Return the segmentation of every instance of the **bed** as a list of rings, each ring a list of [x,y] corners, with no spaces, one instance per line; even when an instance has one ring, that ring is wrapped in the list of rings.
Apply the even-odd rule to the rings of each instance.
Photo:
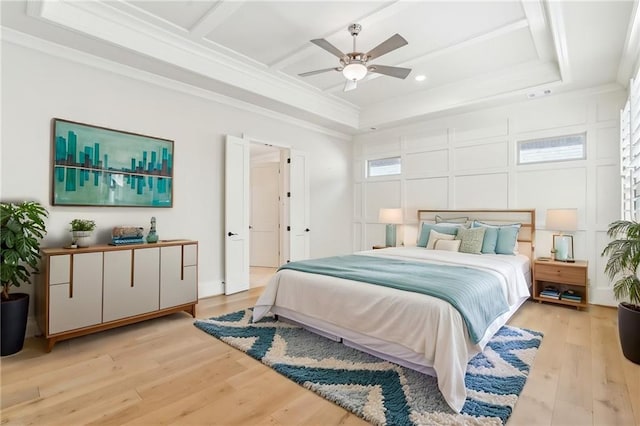
[[[350,275],[309,269],[315,265],[335,261],[328,258],[310,261],[297,269],[280,269],[270,281],[254,307],[253,319],[257,321],[269,312],[324,336],[379,357],[436,377],[443,397],[451,408],[460,413],[466,399],[464,379],[467,364],[530,296],[531,270],[535,224],[535,210],[418,210],[418,245],[361,251],[351,256],[340,257],[339,261],[356,262],[347,266]],[[514,252],[508,255],[490,253],[475,254],[438,249],[428,249],[419,245],[440,245],[439,239],[425,238],[425,233],[447,226],[458,228],[455,232],[466,233],[460,227],[485,227],[484,236],[517,225],[515,244],[507,242]],[[482,311],[496,299],[501,299],[499,309],[488,314],[482,327],[476,327],[474,314],[465,311],[458,301],[439,298],[430,293],[408,291],[405,282],[420,281],[423,276],[431,276],[432,270],[442,270],[458,278],[456,286],[478,292],[466,304]],[[384,276],[381,281],[390,281],[379,286],[378,277],[366,278],[362,269],[371,269],[376,263],[385,271],[398,270],[397,275]],[[469,284],[474,273],[490,282],[504,298],[494,296],[488,297],[486,290],[479,290],[479,283]],[[433,278],[439,282],[446,282],[445,278]],[[405,266],[411,273],[401,273]]]

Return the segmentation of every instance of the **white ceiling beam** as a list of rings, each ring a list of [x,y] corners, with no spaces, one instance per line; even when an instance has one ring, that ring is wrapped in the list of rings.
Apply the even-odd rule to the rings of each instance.
[[[349,23],[357,22],[365,28],[372,26],[376,23],[389,18],[404,10],[411,5],[411,2],[395,1],[365,16],[349,21]],[[294,49],[290,52],[286,54],[281,58],[274,61],[267,66],[275,70],[280,70],[291,64],[299,61],[309,56],[317,51],[318,47],[310,43],[307,43]],[[328,39],[337,35],[338,33],[347,31],[347,25],[342,25],[319,38]]]
[[[225,21],[233,14],[244,5],[245,1],[243,0],[239,0],[229,1],[219,0],[209,11],[198,20],[190,30],[190,35],[194,38],[202,38],[209,34]]]
[[[521,19],[511,23],[482,34],[474,36],[457,43],[437,49],[416,57],[410,60],[394,65],[400,67],[410,67],[412,64],[425,62],[442,55],[448,54],[467,47],[505,35],[523,28],[527,28],[529,24],[527,19]],[[328,92],[335,92],[342,89],[344,83],[336,84],[322,89]],[[382,77],[380,74],[368,74],[364,81]]]
[[[529,22],[529,28],[538,56],[541,61],[548,61],[554,59],[553,44],[550,33],[550,29],[546,20],[544,6],[540,0],[522,0],[521,2],[526,17]]]
[[[317,90],[297,85],[292,85],[288,80],[258,68],[249,66],[238,60],[221,54],[213,55],[211,50],[193,41],[158,28],[100,2],[46,1],[40,13],[40,18],[75,31],[80,32],[184,69],[217,81],[234,89],[249,93],[310,113],[329,121],[353,128],[358,128],[359,108],[339,98],[326,95]]]
[[[556,1],[550,1],[546,3],[555,51],[555,52],[562,81],[566,83],[571,82],[571,74],[569,56],[567,44],[566,29],[562,7],[563,7],[562,2]]]
[[[629,80],[634,76],[640,66],[640,9],[638,1],[634,1],[632,13],[629,22],[629,24],[617,75],[617,81],[626,88],[629,84]]]

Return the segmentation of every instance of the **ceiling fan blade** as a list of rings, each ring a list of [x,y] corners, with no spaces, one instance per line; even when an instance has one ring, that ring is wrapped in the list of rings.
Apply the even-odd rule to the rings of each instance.
[[[332,67],[334,68],[329,68],[318,70],[306,72],[298,74],[299,76],[304,77],[318,74],[330,71],[340,71],[340,69],[336,67]]]
[[[367,69],[371,72],[381,74],[398,78],[405,79],[410,73],[413,69],[397,67],[380,65],[370,65]]]
[[[339,58],[342,58],[346,55],[326,40],[324,39],[312,39],[311,42],[331,53]]]
[[[357,85],[357,81],[353,80],[349,80],[347,79],[345,83],[345,85],[343,91],[346,92],[356,89]]]
[[[365,54],[369,60],[379,57],[383,55],[401,47],[408,44],[408,43],[403,37],[398,34],[396,34],[391,37],[374,48]]]

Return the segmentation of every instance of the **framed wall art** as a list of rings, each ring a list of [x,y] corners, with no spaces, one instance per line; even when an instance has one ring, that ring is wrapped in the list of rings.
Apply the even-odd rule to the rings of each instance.
[[[172,207],[173,195],[173,173],[174,157],[172,140],[158,138],[55,118],[53,119],[52,144],[52,205],[63,206],[118,206],[141,207]]]

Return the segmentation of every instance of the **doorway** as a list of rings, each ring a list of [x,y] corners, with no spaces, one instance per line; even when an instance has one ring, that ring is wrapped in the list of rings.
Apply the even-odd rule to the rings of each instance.
[[[250,287],[252,288],[266,285],[269,277],[275,273],[277,267],[282,263],[281,254],[283,206],[282,198],[283,192],[283,183],[280,170],[281,163],[282,149],[267,144],[251,142],[250,147],[250,204],[249,225],[250,233],[249,237],[250,257]]]
[[[305,152],[285,147],[279,147],[246,138],[227,135],[225,143],[225,200],[224,214],[225,222],[224,235],[225,239],[224,276],[225,294],[232,294],[250,289],[250,236],[253,226],[250,220],[251,212],[250,170],[251,146],[254,142],[258,145],[265,145],[277,150],[280,158],[279,191],[280,195],[278,229],[279,248],[271,248],[267,249],[279,254],[279,265],[289,261],[308,259],[309,253],[310,227],[309,223],[310,213],[308,156]],[[258,209],[254,209],[257,214],[263,214]]]

